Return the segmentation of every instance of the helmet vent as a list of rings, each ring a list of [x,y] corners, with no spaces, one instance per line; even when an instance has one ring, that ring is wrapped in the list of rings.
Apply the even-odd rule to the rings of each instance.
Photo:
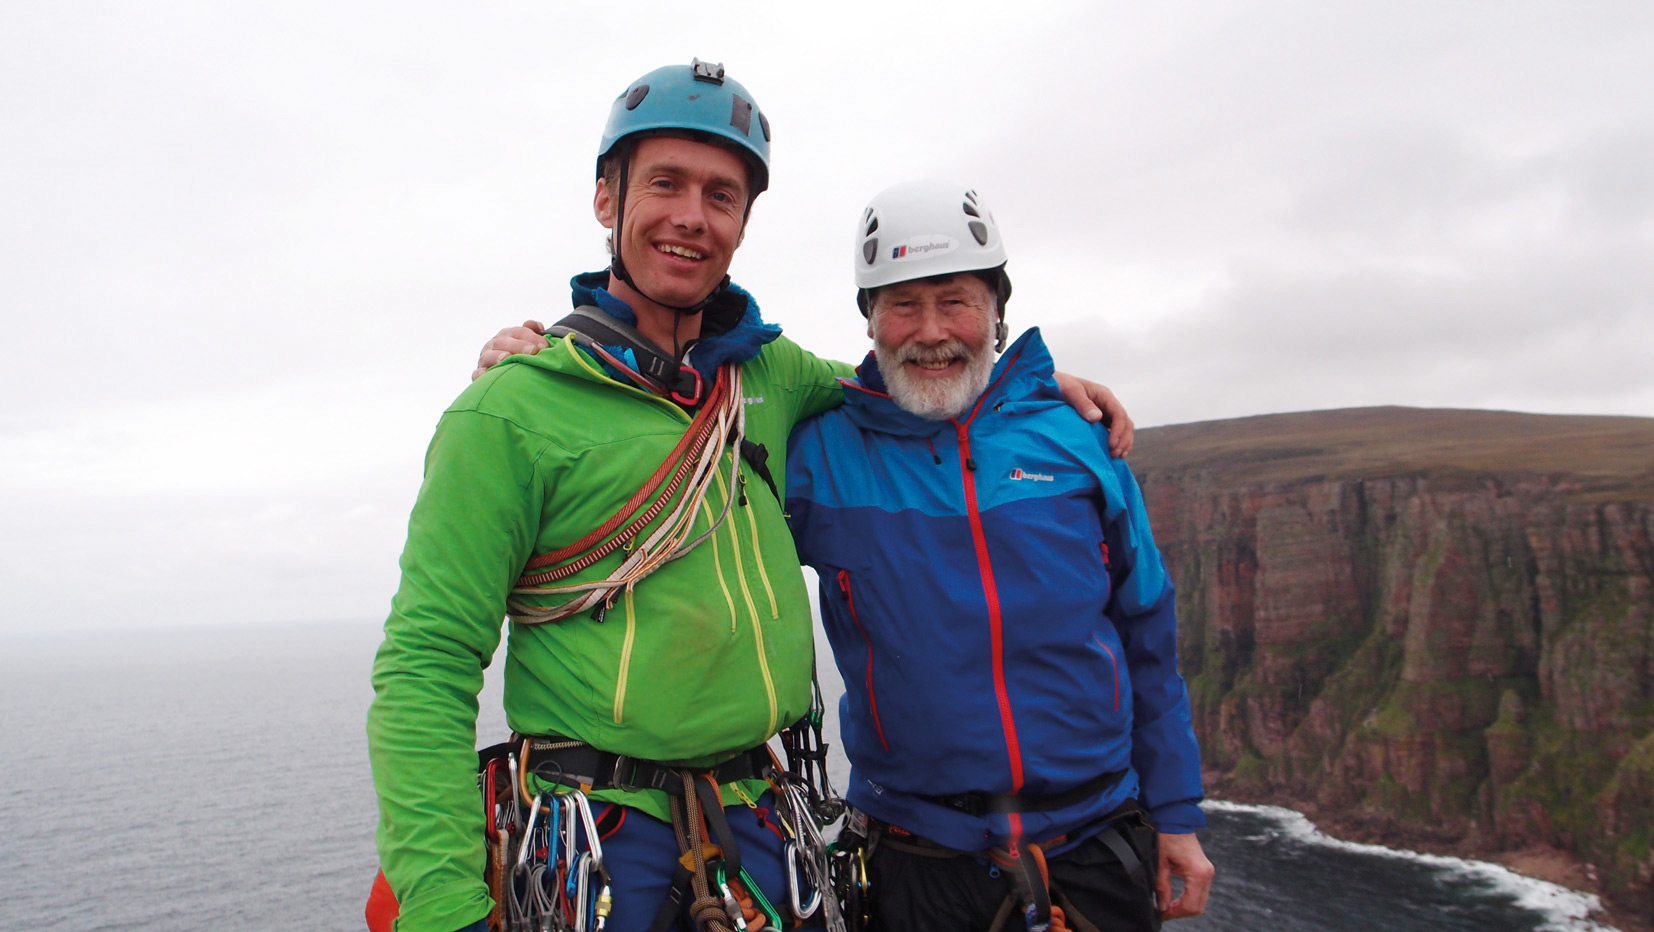
[[[867,239],[863,244],[862,252],[865,262],[869,265],[873,264],[878,253],[878,241],[876,237]]]
[[[870,236],[879,229],[879,221],[877,217],[873,217],[870,224],[869,224],[864,232],[864,236]]]
[[[972,217],[980,218],[980,212],[969,202],[965,202],[962,206],[964,213]]]
[[[968,228],[979,245],[986,246],[988,241],[988,231],[986,225],[979,220],[973,220],[968,223]]]
[[[635,110],[642,102],[649,92],[650,88],[648,84],[639,84],[631,89],[626,96],[625,105],[627,110]]]
[[[765,142],[771,142],[771,134],[769,122],[764,114],[760,111],[759,120],[761,129]]]
[[[752,103],[737,95],[733,95],[730,125],[746,135],[750,135],[750,130],[753,107]]]

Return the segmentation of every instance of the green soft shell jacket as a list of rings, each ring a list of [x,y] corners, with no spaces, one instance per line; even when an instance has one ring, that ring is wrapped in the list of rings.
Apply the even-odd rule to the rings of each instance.
[[[612,379],[566,338],[533,357],[515,357],[476,380],[444,413],[427,454],[424,479],[410,521],[399,586],[372,673],[376,696],[368,716],[369,751],[381,810],[377,841],[383,868],[399,901],[401,932],[451,932],[487,914],[483,820],[476,784],[476,722],[484,669],[498,646],[508,593],[530,558],[575,542],[608,519],[648,479],[684,433],[691,419],[680,407]],[[508,723],[516,732],[574,737],[606,751],[649,759],[712,765],[766,740],[809,710],[813,656],[812,621],[796,552],[776,497],[742,462],[745,490],[728,488],[728,449],[723,467],[700,512],[694,533],[704,532],[732,493],[738,501],[712,538],[618,597],[601,624],[583,615],[539,626],[512,625],[506,655],[504,702]],[[818,359],[782,336],[742,365],[747,437],[768,447],[770,472],[783,483],[788,435],[795,424],[840,402],[843,365]],[[591,794],[669,819],[664,793],[610,791]],[[565,582],[600,580],[625,556],[618,551]]]

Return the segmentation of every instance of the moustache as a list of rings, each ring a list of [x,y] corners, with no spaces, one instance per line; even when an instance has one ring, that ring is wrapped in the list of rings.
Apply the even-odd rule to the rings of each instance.
[[[914,362],[922,364],[944,362],[956,359],[970,359],[972,355],[964,342],[957,339],[951,339],[943,343],[928,347],[910,346],[903,347],[899,353],[898,362]]]

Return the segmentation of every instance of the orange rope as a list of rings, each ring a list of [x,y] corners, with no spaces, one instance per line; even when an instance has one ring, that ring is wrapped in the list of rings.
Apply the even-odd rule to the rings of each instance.
[[[680,481],[694,455],[710,435],[714,420],[714,412],[727,387],[724,369],[720,369],[706,404],[696,416],[683,436],[646,483],[605,523],[578,541],[549,553],[535,557],[528,562],[526,568],[531,569],[558,563],[589,548],[622,524],[660,484],[675,460],[679,462],[673,484]],[[518,585],[538,585],[539,581],[531,582],[519,581]],[[670,488],[661,499],[670,498]],[[696,451],[688,451],[692,444]]]

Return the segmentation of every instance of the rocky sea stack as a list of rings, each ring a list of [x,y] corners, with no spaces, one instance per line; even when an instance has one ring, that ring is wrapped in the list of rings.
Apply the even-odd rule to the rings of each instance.
[[[1371,408],[1254,417],[1143,430],[1132,460],[1179,594],[1182,658],[1214,795],[1297,805],[1340,833],[1406,846],[1489,856],[1548,847],[1576,855],[1578,871],[1628,918],[1647,922],[1654,909],[1654,419],[1539,415],[1480,411]]]

